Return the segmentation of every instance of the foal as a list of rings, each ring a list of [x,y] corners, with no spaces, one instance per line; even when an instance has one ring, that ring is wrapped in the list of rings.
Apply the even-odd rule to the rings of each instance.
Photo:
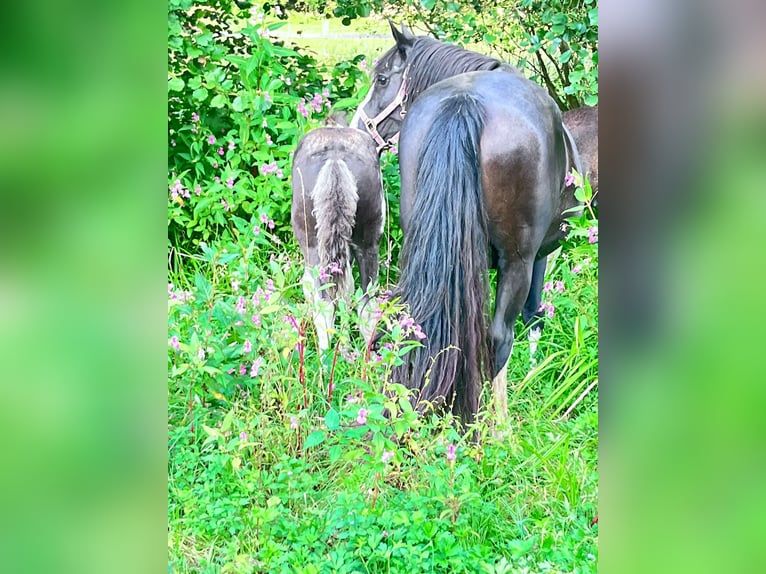
[[[379,244],[384,227],[385,207],[381,174],[375,143],[364,131],[346,127],[322,127],[309,132],[300,141],[295,152],[292,169],[292,202],[291,219],[293,231],[304,255],[305,271],[303,280],[305,297],[312,303],[319,348],[323,350],[329,348],[329,331],[334,325],[334,303],[339,298],[346,298],[353,292],[354,282],[351,269],[351,257],[358,262],[361,286],[364,294],[360,309],[360,330],[367,340],[372,334],[372,310],[366,307],[368,287],[377,280]]]

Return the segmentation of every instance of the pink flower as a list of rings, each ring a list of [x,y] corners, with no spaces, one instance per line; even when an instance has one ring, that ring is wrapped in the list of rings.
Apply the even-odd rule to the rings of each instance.
[[[582,268],[580,264],[576,265],[572,268],[572,273],[575,274],[579,274],[582,270]]]
[[[306,101],[302,98],[297,107],[298,112],[305,118],[308,118],[309,113],[305,105]]]
[[[383,463],[385,463],[393,458],[394,454],[393,452],[388,451],[384,450],[381,459]]]
[[[548,304],[547,307],[546,312],[546,316],[551,319],[554,315],[555,310],[555,306],[551,304]]]
[[[200,360],[204,360],[206,356],[205,351],[202,347],[198,351],[197,355]]]
[[[246,368],[245,364],[241,364],[239,368],[239,375],[244,376],[247,372],[247,366]]]
[[[236,280],[232,280],[231,282],[231,286],[233,291],[237,291],[238,290],[240,285],[240,281]]]
[[[246,300],[244,296],[239,296],[236,303],[235,308],[238,313],[242,314],[245,312],[246,308]]]
[[[243,346],[243,352],[246,354],[250,353],[252,350],[252,343],[248,340],[246,340]]]
[[[575,182],[575,178],[573,174],[569,171],[566,175],[565,180],[565,186],[567,186],[567,187],[571,185]]]
[[[176,336],[172,336],[170,340],[170,345],[174,350],[178,351],[180,348],[180,342],[178,337]]]
[[[253,315],[251,318],[252,321],[255,326],[261,326],[261,320],[259,316],[257,315]]]
[[[200,118],[199,119],[199,115],[195,112],[193,113],[192,114],[192,119],[194,122],[198,122]]]
[[[598,240],[598,228],[597,226],[593,226],[589,228],[588,233],[589,234],[588,239],[589,243],[592,244],[596,243]]]
[[[243,430],[239,435],[240,440],[242,441],[246,441],[247,439],[247,435]]]
[[[253,363],[249,374],[251,378],[255,377],[259,374],[259,370],[262,364],[263,360],[261,357],[258,357]]]
[[[253,228],[253,232],[255,236],[259,235],[261,231],[260,227],[256,226]]]
[[[228,188],[230,188],[230,189],[234,187],[234,181],[232,177],[228,178],[226,183]]]
[[[563,293],[565,291],[565,287],[563,281],[559,280],[555,282],[555,289],[559,292]]]
[[[266,137],[265,137],[267,145],[273,145],[273,142],[271,136],[268,134],[266,134]]]
[[[225,155],[224,154],[224,150],[223,147],[219,147],[217,151],[217,153],[221,156]]]
[[[228,148],[229,151],[234,150],[235,146],[234,141],[229,141]]]
[[[265,213],[261,213],[260,217],[261,221],[265,224],[267,223],[269,219],[267,215]]]
[[[545,282],[543,290],[544,292],[548,292],[552,291],[553,287],[553,286],[552,282],[548,281],[549,282]]]
[[[267,225],[269,229],[273,230],[275,226],[275,224],[273,220],[269,220]]]
[[[208,138],[208,143],[211,145],[215,144],[216,140],[216,138],[212,135],[211,134]]]
[[[265,101],[269,103],[273,103],[273,101],[268,92],[264,92],[264,97]]]
[[[455,461],[456,459],[455,446],[454,444],[450,444],[447,448],[446,459],[451,463]]]
[[[194,193],[198,196],[202,195],[201,194],[201,187],[198,183],[197,186],[195,188]]]
[[[298,422],[297,418],[293,416],[293,417],[290,418],[290,428],[294,430],[297,429],[298,429]]]
[[[414,336],[419,339],[421,340],[426,338],[426,334],[422,331],[421,325],[415,324],[412,331]]]
[[[358,425],[365,425],[367,422],[367,415],[368,411],[364,408],[360,408],[356,421]]]

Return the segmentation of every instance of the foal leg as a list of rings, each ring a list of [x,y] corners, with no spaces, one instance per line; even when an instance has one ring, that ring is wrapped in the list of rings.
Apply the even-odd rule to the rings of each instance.
[[[495,352],[494,376],[492,384],[494,409],[496,417],[496,425],[501,426],[505,424],[508,416],[507,399],[507,366],[511,355],[514,339],[514,324],[528,294],[532,271],[531,266],[520,260],[509,263],[505,262],[501,255],[497,284],[497,290],[495,310],[490,330]]]
[[[547,261],[547,256],[540,259],[536,260],[533,266],[530,289],[526,301],[522,310],[522,319],[526,327],[532,327],[528,330],[530,361],[531,365],[535,366],[537,362],[535,356],[538,344],[544,325],[542,320],[543,316],[543,312],[539,310],[542,298],[542,290]]]
[[[366,342],[369,342],[373,335],[377,317],[378,305],[375,299],[369,297],[369,288],[377,283],[378,275],[379,244],[375,242],[375,245],[365,246],[359,246],[352,244],[353,253],[359,267],[360,280],[363,296],[358,308],[359,324],[360,331]]]

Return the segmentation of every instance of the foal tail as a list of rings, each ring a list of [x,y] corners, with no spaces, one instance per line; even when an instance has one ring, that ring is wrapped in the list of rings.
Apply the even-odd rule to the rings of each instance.
[[[335,299],[338,293],[343,294],[351,290],[353,281],[351,271],[349,246],[354,226],[358,198],[357,183],[355,178],[344,161],[332,159],[326,162],[319,173],[311,195],[314,204],[319,260],[320,267],[332,275],[332,284],[324,291],[331,299]]]
[[[418,161],[412,218],[401,251],[399,295],[409,305],[412,316],[426,334],[423,347],[413,350],[393,375],[408,387],[420,389],[420,399],[438,406],[447,402],[464,423],[471,423],[477,411],[483,381],[489,378],[492,352],[485,315],[489,299],[487,218],[483,198],[480,168],[480,138],[484,123],[484,108],[471,94],[460,94],[443,100],[423,143]]]

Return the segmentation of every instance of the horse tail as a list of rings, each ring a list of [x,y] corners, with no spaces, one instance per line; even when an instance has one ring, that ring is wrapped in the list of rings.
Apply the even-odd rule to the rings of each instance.
[[[477,412],[483,382],[490,377],[491,341],[488,335],[486,314],[489,299],[487,218],[483,198],[480,167],[480,138],[485,120],[484,107],[474,95],[458,94],[442,101],[421,147],[416,178],[413,212],[404,240],[400,258],[401,275],[397,294],[409,305],[412,317],[425,333],[424,346],[413,350],[394,376],[408,387],[420,389],[420,399],[436,405],[452,401],[452,411],[468,424]]]
[[[344,161],[332,159],[326,162],[320,170],[311,195],[314,205],[313,213],[316,220],[317,241],[320,267],[326,270],[332,277],[330,286],[324,291],[331,299],[335,299],[338,293],[343,294],[348,293],[352,287],[352,281],[349,246],[354,226],[358,199],[357,183],[355,178]]]

